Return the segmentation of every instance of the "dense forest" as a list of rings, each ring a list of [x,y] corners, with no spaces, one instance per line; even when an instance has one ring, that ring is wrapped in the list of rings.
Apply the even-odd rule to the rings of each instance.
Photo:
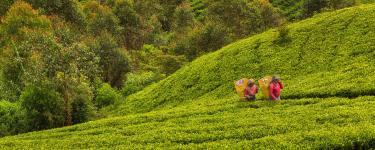
[[[285,24],[310,17],[317,13],[334,10],[369,2],[369,0],[292,0],[288,1],[280,0],[112,0],[0,0],[0,7],[0,106],[0,136],[72,125],[103,117],[99,110],[110,105],[116,105],[122,101],[126,101],[126,97],[141,90],[146,86],[161,80],[196,58],[204,54],[217,50],[226,45],[240,39],[254,35],[272,28],[283,30]]]

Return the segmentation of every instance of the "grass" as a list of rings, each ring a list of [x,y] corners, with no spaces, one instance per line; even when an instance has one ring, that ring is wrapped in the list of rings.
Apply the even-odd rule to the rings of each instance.
[[[375,57],[375,5],[363,5],[361,6],[318,15],[313,18],[289,25],[286,29],[287,35],[280,38],[278,29],[270,30],[262,34],[251,37],[229,45],[218,51],[199,58],[162,81],[126,98],[122,104],[106,108],[109,118],[68,127],[0,138],[0,149],[80,149],[84,148],[103,149],[213,149],[356,149],[367,149],[375,147],[375,115],[372,111],[375,107],[374,85]],[[283,100],[278,102],[258,101],[249,103],[239,102],[239,98],[235,95],[233,81],[245,77],[259,78],[276,73],[281,76],[287,88],[281,92]]]

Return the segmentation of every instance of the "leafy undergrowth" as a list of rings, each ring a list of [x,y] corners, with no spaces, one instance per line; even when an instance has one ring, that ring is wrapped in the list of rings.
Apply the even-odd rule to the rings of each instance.
[[[252,149],[256,148],[275,149],[320,149],[335,148],[339,149],[368,148],[375,146],[375,114],[368,110],[375,110],[375,97],[367,96],[353,99],[341,98],[331,98],[321,99],[317,98],[296,100],[286,100],[275,102],[260,101],[249,103],[238,102],[236,97],[229,98],[232,103],[227,103],[228,99],[221,100],[213,99],[207,99],[176,107],[172,109],[165,108],[158,111],[141,114],[136,114],[100,120],[69,127],[2,138],[0,144],[0,149],[58,149],[105,148],[117,149],[152,148],[177,148],[186,149],[209,148]]]
[[[221,99],[233,95],[233,82],[244,77],[259,79],[264,76],[276,74],[281,76],[287,87],[283,92],[283,98],[326,97],[336,96],[341,97],[367,95],[374,95],[375,87],[375,48],[375,5],[363,5],[358,7],[350,8],[328,13],[320,14],[312,18],[290,25],[283,29],[275,29],[240,41],[227,46],[216,52],[201,57],[186,66],[164,80],[128,97],[122,105],[111,108],[109,115],[120,115],[151,111],[167,107],[177,106],[182,103],[196,100],[203,96]]]

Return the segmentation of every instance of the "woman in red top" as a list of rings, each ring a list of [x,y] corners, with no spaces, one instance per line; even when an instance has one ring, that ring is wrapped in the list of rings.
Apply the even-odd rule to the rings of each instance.
[[[255,81],[252,79],[251,78],[248,82],[248,86],[245,88],[244,95],[246,99],[246,100],[251,101],[255,101],[256,99],[255,95],[258,93],[258,88],[255,84]]]
[[[270,100],[280,100],[280,97],[281,89],[285,88],[284,87],[283,83],[281,82],[280,78],[273,76],[272,79],[270,86]]]

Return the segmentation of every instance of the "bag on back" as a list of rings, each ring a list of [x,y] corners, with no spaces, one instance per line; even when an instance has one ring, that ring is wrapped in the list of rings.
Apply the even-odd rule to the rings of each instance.
[[[260,88],[263,94],[263,96],[265,99],[269,99],[270,95],[269,91],[270,93],[269,87],[270,89],[270,85],[272,78],[271,76],[267,76],[263,78],[258,81],[259,83]]]
[[[237,93],[241,98],[244,97],[244,91],[248,83],[248,79],[244,78],[242,79],[241,79],[237,81],[234,82],[236,91]]]

